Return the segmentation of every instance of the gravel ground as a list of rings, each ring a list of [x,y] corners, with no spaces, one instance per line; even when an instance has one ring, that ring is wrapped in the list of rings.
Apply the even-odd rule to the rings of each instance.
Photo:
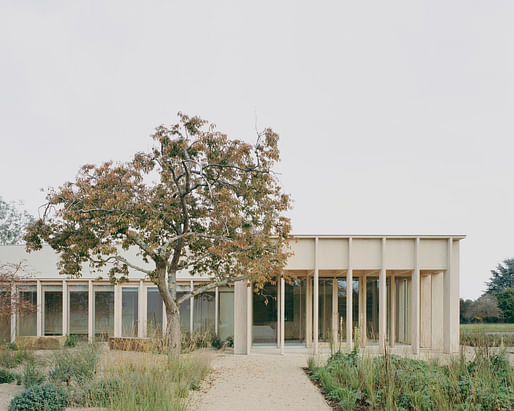
[[[330,410],[322,395],[305,374],[302,368],[307,365],[307,354],[288,354],[284,356],[273,353],[253,353],[247,356],[233,355],[229,353],[219,353],[212,362],[213,371],[202,384],[201,390],[192,394],[190,398],[190,409],[203,411],[218,410],[248,411],[257,410]]]

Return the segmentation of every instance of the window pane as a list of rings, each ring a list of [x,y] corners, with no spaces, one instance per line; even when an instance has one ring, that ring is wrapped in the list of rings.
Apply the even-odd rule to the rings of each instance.
[[[31,312],[22,312],[17,314],[17,318],[16,325],[17,330],[16,334],[20,336],[37,336],[37,314],[35,310]],[[20,290],[19,294],[21,301],[26,301],[36,307],[37,301],[37,297],[36,286],[33,287],[25,287]]]
[[[55,287],[49,286],[47,287],[42,287],[43,297],[43,334],[51,336],[54,335],[62,335],[62,287]]]
[[[346,291],[347,293],[346,284],[346,279],[337,279],[337,284],[338,306],[338,320],[339,340],[346,341],[346,305],[347,307],[346,300]]]
[[[147,288],[147,337],[162,337],[163,310],[163,301],[159,291],[157,288]]]
[[[186,334],[190,333],[190,299],[188,299],[179,306],[180,317],[181,327],[181,331]],[[177,285],[177,299],[183,296],[190,291],[190,286]]]
[[[88,298],[89,300],[88,286],[68,286],[69,294],[69,333],[79,336],[80,339],[87,340],[88,336]]]
[[[396,341],[399,343],[410,344],[410,309],[409,311],[410,303],[410,279],[406,278],[395,278],[396,286],[396,294],[395,298],[396,302]]]
[[[95,286],[94,295],[95,300],[94,309],[94,324],[95,328],[94,333],[96,341],[107,341],[108,337],[113,336],[114,332],[114,292],[112,286]]]
[[[138,288],[128,287],[122,287],[122,336],[127,337],[138,337]]]
[[[368,276],[366,279],[366,333],[368,340],[373,341],[378,341],[379,327],[378,323],[379,309],[379,281],[378,277],[374,277]]]
[[[227,288],[219,288],[219,301],[218,328],[219,336],[222,340],[226,340],[229,337],[233,337],[234,333],[234,293],[233,289]]]
[[[194,320],[194,331],[202,333],[210,332],[210,333],[214,334],[215,328],[215,292],[206,292],[195,296],[194,301],[194,308],[193,312]]]
[[[318,312],[319,330],[319,341],[328,341],[330,337],[331,333],[332,319],[332,279],[319,279],[319,308]]]
[[[277,285],[266,284],[260,292],[253,294],[253,318],[252,335],[254,343],[277,343]]]
[[[0,315],[0,342],[6,342],[10,341],[11,327],[11,315],[7,313],[8,314]],[[10,309],[10,292],[1,291],[0,294],[0,312],[5,312]]]
[[[305,338],[305,291],[306,285],[305,280],[299,279],[295,279],[292,285],[285,282],[284,318],[284,325],[285,329],[284,334],[284,340],[286,341],[303,342]]]

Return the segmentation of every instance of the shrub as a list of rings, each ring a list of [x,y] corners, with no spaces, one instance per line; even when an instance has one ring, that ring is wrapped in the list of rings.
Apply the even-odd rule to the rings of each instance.
[[[25,353],[23,351],[1,350],[0,353],[0,365],[8,369],[15,368],[20,365],[23,361],[25,357]]]
[[[68,403],[69,394],[66,389],[62,388],[50,383],[46,383],[39,385],[35,385],[27,389],[13,398],[8,409],[10,411],[60,411],[65,409]]]
[[[121,381],[119,377],[115,376],[111,377],[106,377],[89,383],[82,387],[80,387],[73,392],[71,400],[72,403],[77,406],[88,407],[106,407],[115,402],[120,393],[121,387]]]
[[[23,369],[21,379],[23,384],[25,388],[28,388],[35,385],[39,385],[43,383],[45,379],[45,376],[41,370],[38,364],[35,360],[31,359],[31,360],[27,361]]]
[[[0,370],[0,384],[13,382],[12,381],[15,379],[15,376],[11,373],[5,370],[1,369]]]
[[[68,334],[66,337],[65,346],[70,347],[75,347],[77,344],[78,340],[78,336],[75,334]]]
[[[61,350],[56,353],[54,359],[54,366],[49,375],[50,380],[54,382],[62,382],[68,385],[73,381],[80,385],[85,383],[93,379],[96,373],[97,366],[99,359],[99,351],[96,345],[84,345],[75,350]]]
[[[214,335],[211,340],[211,346],[216,349],[218,350],[224,347],[225,345],[225,343],[216,335]]]
[[[228,336],[230,337],[227,337],[226,343],[227,347],[233,347],[234,343],[233,341],[233,337],[232,336]]]

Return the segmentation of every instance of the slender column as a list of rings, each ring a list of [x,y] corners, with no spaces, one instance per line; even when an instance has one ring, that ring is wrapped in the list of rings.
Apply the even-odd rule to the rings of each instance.
[[[418,236],[415,243],[415,268],[412,275],[412,287],[411,322],[411,338],[412,350],[414,354],[419,354],[420,314],[420,280],[419,257],[419,243],[420,241]]]
[[[390,294],[391,292],[390,301],[390,326],[389,345],[393,348],[395,343],[396,327],[396,289],[395,276],[391,275],[391,280]]]
[[[36,299],[37,309],[36,313],[37,327],[37,337],[42,336],[42,316],[43,312],[42,301],[43,301],[41,281],[37,279],[36,288],[36,294],[37,292]]]
[[[122,289],[121,285],[117,284],[114,287],[114,337],[122,337]]]
[[[314,288],[313,286],[314,299],[313,327],[314,329],[313,342],[314,354],[318,354],[319,350],[318,342],[319,330],[319,281],[318,258],[318,246],[319,240],[317,236],[315,239],[314,261],[315,265],[314,274]]]
[[[218,335],[218,330],[219,330],[218,326],[219,320],[219,289],[217,286],[215,289],[215,334]]]
[[[332,281],[332,337],[332,341],[334,349],[336,349],[338,340],[338,322],[339,318],[338,313],[338,288],[337,279],[335,276]]]
[[[62,335],[65,335],[64,336],[68,334],[68,305],[69,307],[68,300],[68,290],[67,281],[63,279],[62,284]]]
[[[444,351],[447,353],[459,352],[459,267],[458,242],[454,243],[451,237],[448,240],[448,257],[447,270],[444,276]]]
[[[306,286],[306,345],[309,349],[312,345],[312,334],[313,336],[312,329],[312,280],[311,276],[307,273]]]
[[[144,281],[140,278],[138,293],[138,337],[141,338],[146,336],[146,296],[144,292]]]
[[[386,250],[386,239],[384,236],[382,239],[382,265],[379,278],[379,349],[381,353],[385,352],[387,309],[387,297],[386,293],[387,289],[386,284],[386,264],[385,260]]]
[[[367,314],[366,310],[367,298],[367,292],[366,273],[363,272],[360,278],[359,297],[359,325],[361,329],[361,343],[362,347],[365,347],[367,343]]]
[[[10,339],[10,343],[14,343],[16,339],[16,321],[17,319],[15,307],[16,307],[16,285],[13,283],[11,286],[11,320]]]
[[[94,299],[93,290],[93,285],[92,280],[89,280],[88,283],[88,340],[91,344],[94,340],[94,304],[93,297]]]
[[[246,298],[247,303],[247,307],[246,314],[247,314],[246,321],[246,333],[247,337],[246,344],[246,351],[249,355],[251,351],[252,341],[252,327],[253,323],[252,319],[253,313],[252,309],[253,301],[253,289],[250,282],[250,286],[246,287],[247,299]]]
[[[193,324],[194,318],[194,298],[193,295],[190,299],[190,333],[192,336],[194,328]],[[190,284],[191,292],[195,291],[194,290],[194,283],[191,279]]]
[[[348,240],[348,266],[346,282],[346,335],[348,348],[350,351],[353,347],[353,304],[352,300],[353,294],[353,274],[351,262],[352,262],[352,239],[351,236]]]
[[[247,312],[248,308],[248,289],[246,281],[237,281],[234,285],[234,354],[249,354],[247,341],[249,337],[247,324],[248,318]]]
[[[284,343],[285,337],[284,339],[285,325],[285,286],[284,279],[285,278],[281,277],[280,282],[280,335],[280,351],[283,356],[284,352],[284,348],[285,349]]]
[[[281,278],[277,278],[277,308],[278,306],[277,313],[277,331],[276,335],[277,339],[277,348],[281,348],[281,331],[282,333],[281,326],[281,288],[282,284],[281,282]]]

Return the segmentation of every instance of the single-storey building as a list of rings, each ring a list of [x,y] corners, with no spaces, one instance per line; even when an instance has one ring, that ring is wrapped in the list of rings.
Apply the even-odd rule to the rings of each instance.
[[[244,281],[196,296],[180,307],[183,332],[210,332],[224,339],[233,337],[235,354],[247,354],[257,345],[275,345],[283,352],[288,345],[304,345],[318,352],[320,346],[332,344],[349,350],[356,340],[362,346],[393,352],[399,348],[416,353],[421,351],[453,353],[459,350],[459,243],[465,236],[456,235],[296,235],[291,241],[292,255],[285,266],[288,276],[267,285],[258,293]],[[167,325],[163,303],[156,286],[139,272],[130,271],[129,281],[113,286],[108,280],[107,273],[92,273],[85,267],[81,278],[67,278],[58,274],[57,263],[58,257],[50,247],[45,246],[42,251],[26,254],[24,246],[1,246],[0,262],[17,262],[25,260],[33,275],[17,285],[22,297],[37,306],[37,311],[21,315],[13,315],[0,323],[0,339],[15,341],[17,336],[76,335],[90,341],[104,341],[110,336],[144,337],[162,333]],[[178,278],[178,293],[185,293],[210,280],[208,276],[192,276],[187,272],[180,272]]]

